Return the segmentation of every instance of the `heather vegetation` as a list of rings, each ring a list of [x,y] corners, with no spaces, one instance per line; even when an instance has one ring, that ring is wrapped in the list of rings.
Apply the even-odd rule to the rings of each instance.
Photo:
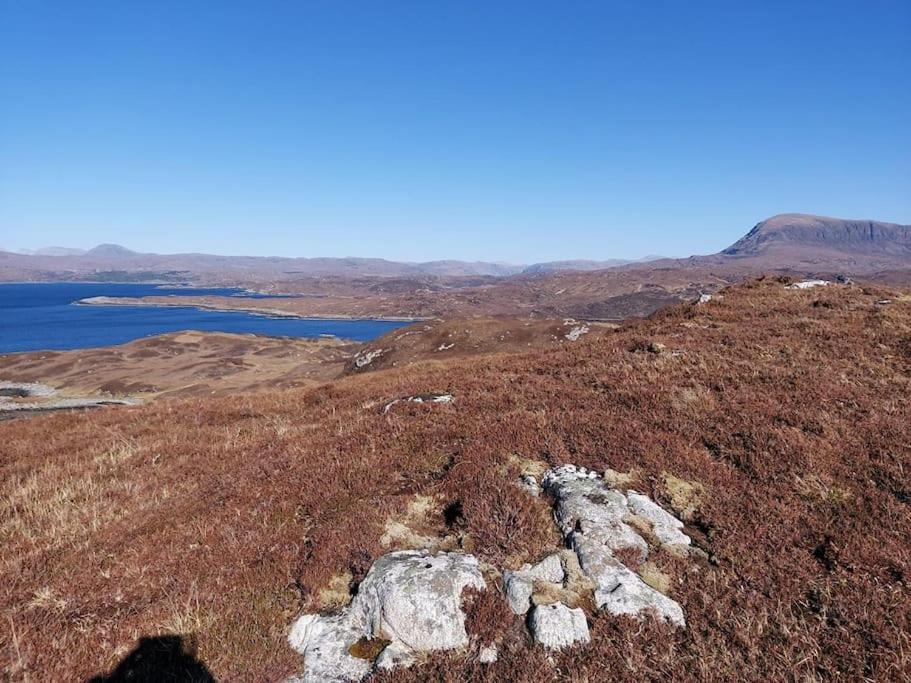
[[[509,570],[540,559],[560,544],[547,495],[532,497],[518,482],[522,472],[571,462],[604,473],[678,513],[700,552],[686,559],[667,553],[654,556],[652,576],[685,610],[687,629],[595,613],[586,603],[592,644],[549,654],[535,645],[500,596],[495,573],[488,574],[488,590],[468,596],[468,633],[477,636],[473,646],[379,676],[376,680],[899,680],[911,676],[911,598],[907,579],[911,554],[911,296],[879,286],[843,285],[790,291],[776,278],[733,285],[705,304],[680,304],[640,320],[548,348],[435,360],[349,376],[323,386],[248,395],[164,399],[144,406],[45,416],[0,423],[2,563],[3,671],[8,679],[73,680],[113,671],[144,636],[177,637],[218,680],[277,680],[300,670],[299,656],[286,643],[287,627],[300,612],[338,608],[382,553],[431,540],[441,549],[470,551],[486,566]],[[433,392],[453,394],[450,404],[401,402],[384,412],[391,400]],[[477,647],[494,639],[500,644],[498,662],[481,664]]]

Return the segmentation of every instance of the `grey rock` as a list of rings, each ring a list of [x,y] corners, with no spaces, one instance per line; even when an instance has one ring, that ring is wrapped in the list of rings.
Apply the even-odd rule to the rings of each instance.
[[[304,656],[304,673],[295,679],[301,683],[339,682],[359,681],[371,671],[370,661],[353,657],[348,649],[364,635],[359,625],[351,622],[346,613],[336,615],[324,616],[313,614],[302,615],[293,625],[289,635],[289,641],[292,647]]]
[[[682,530],[684,526],[682,522],[655,503],[648,497],[630,489],[627,493],[628,504],[631,511],[652,523],[652,530],[659,541],[663,544],[674,546],[690,546],[691,540]]]
[[[579,608],[572,609],[562,603],[554,603],[535,607],[530,617],[529,625],[534,639],[548,649],[561,649],[579,643],[590,643],[590,636],[587,622],[584,612]]]
[[[639,616],[650,613],[679,627],[686,626],[683,611],[678,603],[648,585],[635,573],[616,560],[605,563],[598,573],[598,587],[595,592],[595,603],[598,608],[602,608],[615,615]]]
[[[689,545],[690,539],[681,531],[683,524],[645,496],[632,491],[627,495],[610,488],[593,473],[573,466],[564,466],[547,472],[542,485],[556,497],[555,516],[559,526],[579,560],[583,573],[595,583],[595,602],[597,607],[617,615],[643,616],[650,613],[681,627],[685,626],[683,611],[679,604],[646,584],[639,576],[615,558],[615,552],[622,549],[638,551],[641,562],[648,556],[648,544],[634,529],[622,520],[630,511],[652,522],[654,532],[659,541],[673,545]]]
[[[392,642],[380,653],[374,665],[379,669],[383,669],[388,670],[399,666],[407,668],[414,664],[415,660],[414,652],[405,646],[396,642]]]
[[[474,556],[457,553],[432,554],[425,551],[401,551],[388,554],[376,560],[362,582],[351,604],[340,613],[328,616],[304,614],[295,622],[289,635],[290,644],[305,657],[302,683],[321,681],[359,681],[372,670],[371,662],[353,657],[348,649],[361,638],[382,638],[392,641],[377,658],[376,666],[386,668],[413,663],[415,653],[458,648],[468,645],[464,614],[461,609],[461,594],[466,587],[485,589],[485,583]]]
[[[559,554],[553,554],[533,566],[527,564],[517,571],[504,571],[504,585],[508,604],[515,614],[525,614],[531,606],[531,599],[534,592],[534,582],[538,581],[556,584],[562,584],[564,577],[564,572]]]
[[[480,649],[478,656],[478,661],[483,664],[490,664],[496,662],[498,659],[498,649],[493,646],[489,646]]]
[[[461,596],[463,589],[470,586],[479,589],[486,588],[475,557],[457,553],[442,553],[435,555],[422,551],[399,551],[380,557],[374,564],[360,585],[351,606],[352,613],[367,625],[370,634],[387,638],[417,651],[445,650],[466,646],[468,642],[461,605]]]

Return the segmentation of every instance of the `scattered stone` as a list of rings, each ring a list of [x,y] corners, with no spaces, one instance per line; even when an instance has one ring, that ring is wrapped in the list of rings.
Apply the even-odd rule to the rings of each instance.
[[[827,286],[831,283],[829,281],[817,279],[812,279],[794,283],[786,286],[787,289],[809,289],[822,286]]]
[[[304,658],[304,670],[301,682],[360,680],[372,670],[373,663],[352,653],[352,645],[356,654],[367,651],[362,642],[378,639],[389,641],[376,658],[376,667],[388,668],[413,663],[415,653],[464,647],[469,643],[465,627],[465,616],[461,608],[462,590],[469,587],[483,590],[486,586],[475,557],[458,553],[433,554],[421,551],[401,551],[388,554],[376,560],[360,585],[350,605],[338,614],[327,616],[304,614],[293,624],[288,641]]]
[[[582,335],[586,334],[591,330],[586,324],[580,324],[572,327],[564,336],[567,340],[574,342],[578,340]],[[571,321],[569,324],[576,321]]]
[[[535,640],[548,649],[561,649],[579,643],[590,643],[590,636],[587,622],[584,612],[579,608],[571,608],[561,603],[555,603],[535,607],[530,617],[529,626]]]
[[[365,367],[373,362],[377,358],[382,355],[385,351],[384,349],[376,349],[364,353],[360,351],[355,355],[355,367],[359,369]]]
[[[665,345],[659,342],[650,342],[648,345],[646,350],[650,353],[655,354],[659,354],[663,353],[666,349]]]
[[[363,635],[363,629],[349,619],[347,613],[325,616],[306,614],[300,617],[293,625],[289,635],[289,641],[292,647],[304,656],[304,673],[295,680],[301,683],[339,682],[358,681],[367,675],[372,668],[372,662],[352,655],[349,650]]]
[[[448,403],[452,402],[454,398],[452,394],[444,393],[426,393],[397,399],[385,405],[383,413],[388,413],[390,409],[399,403],[403,402],[422,403]]]
[[[699,305],[707,303],[713,299],[713,295],[706,293],[701,293],[696,303]]]
[[[636,574],[617,560],[602,553],[590,553],[588,562],[579,557],[583,568],[596,579],[595,604],[599,609],[603,608],[615,615],[624,615],[639,617],[650,612],[679,627],[685,627],[684,614],[679,604],[648,585]]]
[[[451,349],[455,346],[455,342],[447,344],[445,343],[441,343],[441,344],[437,349],[437,351],[445,351]]]

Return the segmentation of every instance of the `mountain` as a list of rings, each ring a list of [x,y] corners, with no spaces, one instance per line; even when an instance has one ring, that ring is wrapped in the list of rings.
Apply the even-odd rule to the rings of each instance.
[[[117,244],[100,244],[81,255],[89,258],[98,259],[108,259],[115,260],[135,257],[141,255],[137,253]]]
[[[61,247],[52,246],[38,249],[30,253],[37,256],[77,256],[85,254],[87,250],[75,248]]]
[[[596,271],[636,263],[642,263],[660,259],[664,257],[651,255],[637,259],[580,260],[568,260],[544,262],[530,265],[521,270],[525,274],[533,274],[566,271]]]
[[[620,280],[637,292],[640,285],[665,284],[666,279],[683,280],[688,291],[701,289],[707,282],[730,282],[753,274],[778,271],[826,276],[838,273],[849,275],[869,275],[886,271],[903,271],[911,267],[911,226],[870,220],[850,220],[802,214],[781,214],[760,222],[742,238],[718,253],[681,259],[647,257],[635,261],[613,260],[562,260],[522,266],[502,263],[442,260],[417,263],[392,261],[376,258],[329,258],[224,256],[198,253],[166,254],[139,253],[119,245],[102,244],[82,254],[67,254],[63,247],[27,254],[0,251],[0,280],[111,279],[189,281],[257,286],[313,278],[461,278],[463,288],[468,278],[494,278],[519,287],[527,285],[523,278],[556,278],[563,273],[575,273],[573,288],[594,298],[596,288],[585,283]]]
[[[742,238],[720,253],[727,256],[744,257],[771,256],[787,259],[788,253],[798,254],[813,251],[821,253],[838,252],[853,255],[861,255],[888,258],[911,259],[911,226],[870,220],[851,220],[802,214],[781,214],[760,222]]]

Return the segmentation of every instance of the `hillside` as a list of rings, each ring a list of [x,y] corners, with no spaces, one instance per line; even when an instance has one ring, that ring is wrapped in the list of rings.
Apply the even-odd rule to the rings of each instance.
[[[901,680],[911,672],[907,634],[911,631],[909,469],[911,465],[911,302],[907,294],[874,286],[840,286],[792,291],[773,278],[730,287],[706,305],[685,304],[576,342],[518,354],[465,357],[357,374],[325,386],[245,396],[163,399],[147,405],[0,423],[3,550],[0,601],[9,626],[2,648],[4,676],[14,679],[71,680],[109,672],[130,654],[141,635],[175,636],[189,671],[208,671],[219,680],[280,680],[301,670],[301,660],[285,640],[296,615],[345,603],[377,556],[425,539],[477,556],[487,571],[488,587],[467,609],[471,646],[374,680],[786,680],[790,679]],[[658,552],[650,569],[686,613],[686,629],[586,610],[592,643],[549,655],[530,641],[521,619],[504,608],[497,572],[539,559],[560,545],[547,496],[533,497],[516,483],[521,471],[568,463],[625,474],[631,485],[682,516],[699,552],[686,559]],[[398,398],[444,390],[455,397],[449,404],[388,403]],[[482,665],[477,647],[497,641],[499,660]]]

